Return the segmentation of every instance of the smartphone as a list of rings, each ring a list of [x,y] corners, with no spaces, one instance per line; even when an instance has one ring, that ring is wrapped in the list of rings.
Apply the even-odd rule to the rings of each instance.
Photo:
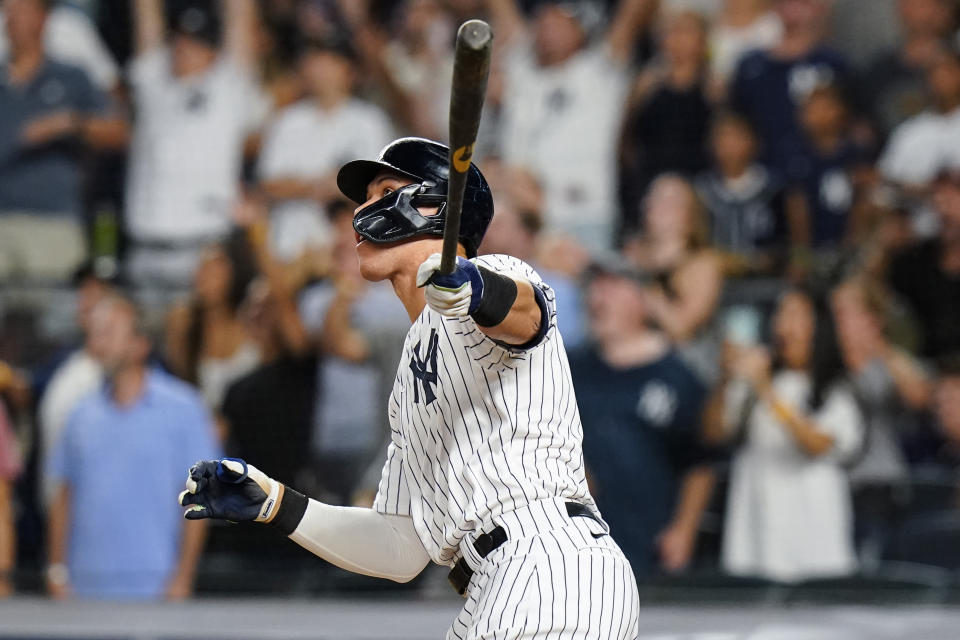
[[[755,307],[748,305],[736,305],[725,310],[723,318],[723,329],[725,341],[741,346],[751,346],[759,344],[761,336],[761,327],[762,317],[760,312]]]

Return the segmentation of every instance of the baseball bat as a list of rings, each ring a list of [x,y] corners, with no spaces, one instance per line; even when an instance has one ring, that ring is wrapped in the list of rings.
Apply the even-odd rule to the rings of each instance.
[[[466,180],[477,136],[489,72],[493,35],[490,26],[482,20],[471,20],[462,24],[457,33],[450,105],[449,130],[449,173],[446,212],[440,270],[444,274],[451,274],[455,269],[461,214]]]

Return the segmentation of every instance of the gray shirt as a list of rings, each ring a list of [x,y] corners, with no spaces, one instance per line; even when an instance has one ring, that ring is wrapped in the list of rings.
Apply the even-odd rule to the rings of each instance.
[[[410,324],[408,316],[389,284],[376,283],[369,286],[353,307],[351,317],[353,326],[362,333],[369,343],[369,357],[363,363],[352,363],[330,354],[321,359],[318,380],[318,400],[315,411],[314,428],[314,446],[317,451],[327,454],[370,454],[380,458],[388,440],[387,401],[396,373],[405,336]],[[321,283],[307,290],[301,299],[300,310],[305,326],[314,332],[319,331],[335,294],[334,287],[328,283]]]
[[[907,412],[899,397],[893,380],[884,362],[876,358],[860,371],[851,375],[850,379],[854,387],[866,421],[866,432],[863,452],[849,471],[850,480],[856,486],[868,484],[894,484],[905,481],[907,477],[907,464],[899,442],[899,426],[907,418]]]
[[[8,62],[0,63],[0,177],[0,215],[11,212],[80,215],[80,175],[79,149],[76,139],[61,138],[34,147],[23,142],[23,130],[30,122],[42,117],[68,112],[84,115],[103,113],[108,107],[107,95],[94,87],[82,69],[47,59],[33,79],[22,85],[13,85],[8,76]]]

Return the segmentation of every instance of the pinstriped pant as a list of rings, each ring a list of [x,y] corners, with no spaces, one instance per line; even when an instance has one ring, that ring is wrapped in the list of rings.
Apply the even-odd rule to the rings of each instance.
[[[616,543],[592,520],[572,517],[559,527],[530,531],[531,535],[519,538],[513,537],[480,562],[468,588],[468,599],[446,636],[448,640],[633,640],[639,635],[638,620],[639,597],[632,569]]]

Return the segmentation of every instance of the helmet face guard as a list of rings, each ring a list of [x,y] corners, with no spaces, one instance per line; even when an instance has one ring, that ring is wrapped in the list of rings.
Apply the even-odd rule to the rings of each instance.
[[[367,190],[370,183],[380,174],[390,174],[407,182],[406,186],[366,206],[355,215],[353,225],[356,232],[363,238],[373,243],[381,244],[404,241],[423,236],[442,236],[446,213],[446,193],[449,177],[449,148],[439,143],[419,138],[402,138],[387,145],[381,152],[377,160],[354,160],[341,167],[337,177],[337,184],[343,194],[353,201],[362,204],[367,200]],[[474,257],[493,216],[493,200],[489,187],[478,168],[471,163],[467,175],[459,233],[459,238],[469,257]],[[424,216],[417,208],[437,208],[436,215]]]
[[[353,220],[353,228],[363,238],[377,244],[383,244],[407,240],[414,237],[428,235],[443,235],[446,205],[446,194],[434,193],[436,186],[429,182],[421,184],[411,184],[397,190],[378,200],[357,212]],[[417,209],[421,206],[428,207],[440,207],[435,215],[425,216]]]

